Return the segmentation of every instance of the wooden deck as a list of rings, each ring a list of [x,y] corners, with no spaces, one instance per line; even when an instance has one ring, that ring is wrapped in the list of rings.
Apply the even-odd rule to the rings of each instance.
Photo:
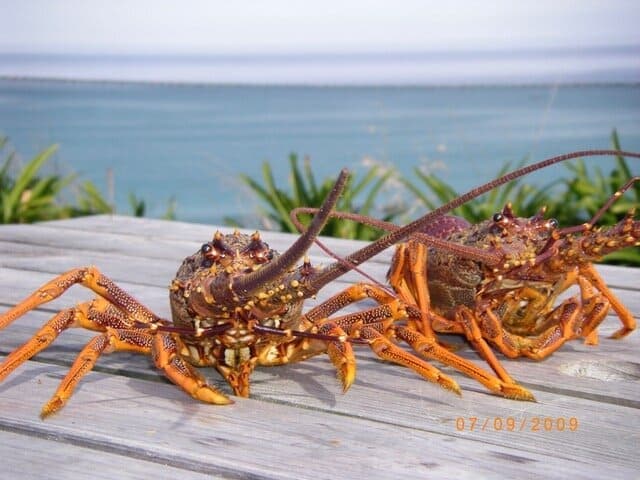
[[[575,341],[544,362],[504,361],[508,370],[537,396],[537,403],[509,401],[487,393],[481,385],[443,366],[464,388],[461,398],[421,379],[409,370],[378,361],[366,347],[357,347],[358,371],[356,383],[343,395],[332,366],[325,356],[290,366],[258,369],[252,376],[252,397],[224,407],[200,404],[163,379],[146,357],[129,354],[104,355],[95,371],[86,377],[65,409],[43,422],[38,415],[76,355],[93,333],[76,329],[66,332],[51,346],[0,384],[0,478],[181,478],[321,479],[358,478],[603,478],[639,478],[640,336],[637,331],[621,342],[606,338],[620,323],[611,315],[601,329],[601,345],[592,348]],[[122,217],[102,216],[25,226],[0,226],[0,308],[7,309],[46,281],[72,267],[93,264],[162,316],[169,317],[167,287],[182,259],[210,238],[216,227]],[[25,316],[0,333],[0,355],[4,356],[31,336],[55,311],[92,295],[76,286],[61,298]],[[639,270],[603,266],[599,269],[636,317],[640,317]],[[389,251],[368,264],[365,270],[382,279],[388,266]],[[263,232],[264,239],[280,251],[293,241],[291,235]],[[320,300],[360,278],[350,273],[321,292]],[[354,250],[358,243],[332,240],[327,242],[340,254]],[[214,370],[204,370],[213,383],[227,389]],[[478,357],[464,345],[460,353],[471,360]],[[310,254],[314,264],[324,258],[315,248]]]

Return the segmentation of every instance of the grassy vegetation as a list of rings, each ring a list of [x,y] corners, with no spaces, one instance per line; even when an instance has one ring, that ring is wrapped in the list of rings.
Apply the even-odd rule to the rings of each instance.
[[[28,223],[98,214],[115,213],[114,208],[105,198],[95,184],[87,180],[78,184],[76,175],[43,174],[42,169],[57,150],[58,145],[50,145],[20,167],[17,166],[17,154],[13,151],[8,151],[8,139],[0,136],[0,155],[5,156],[0,169],[0,223]],[[130,193],[129,200],[132,216],[144,216],[146,209],[146,202]],[[171,200],[164,218],[175,219],[175,202]],[[63,198],[71,188],[77,191],[75,201],[71,202]]]
[[[298,233],[288,214],[298,206],[319,207],[327,195],[336,179],[330,176],[318,183],[312,171],[309,159],[304,159],[302,169],[298,163],[298,156],[291,154],[290,159],[289,190],[277,186],[270,165],[265,162],[262,168],[263,184],[246,175],[241,175],[241,179],[258,197],[266,206],[260,213],[281,231]],[[380,167],[374,166],[368,173],[359,178],[351,176],[337,205],[337,210],[355,212],[364,215],[373,215],[377,197],[382,187],[394,172],[390,171],[382,171]],[[384,232],[362,224],[331,219],[323,231],[323,235],[352,239],[372,240],[378,237]],[[388,221],[393,221],[396,216],[394,212],[382,216]],[[231,225],[240,225],[236,219],[227,218],[226,222]],[[303,219],[306,226],[310,222],[310,218]]]
[[[73,178],[54,175],[39,177],[38,172],[56,150],[57,146],[53,145],[41,152],[28,162],[15,176],[10,174],[10,170],[16,156],[14,152],[8,154],[0,170],[0,222],[5,223],[26,223],[41,220],[47,220],[64,217],[67,210],[55,201],[61,192],[69,185]],[[3,138],[0,142],[0,147],[3,151],[6,147],[7,140]]]

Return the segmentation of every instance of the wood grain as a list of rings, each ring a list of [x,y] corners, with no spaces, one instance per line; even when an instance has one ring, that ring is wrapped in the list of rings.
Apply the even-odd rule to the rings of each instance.
[[[458,380],[464,392],[461,398],[420,379],[410,371],[378,360],[366,347],[357,347],[358,377],[349,392],[342,394],[332,366],[323,355],[300,364],[258,369],[252,377],[252,397],[223,408],[197,403],[165,380],[152,366],[148,358],[131,354],[115,354],[102,357],[96,370],[85,378],[65,409],[43,422],[37,415],[81,348],[95,334],[80,330],[67,331],[51,346],[0,384],[0,451],[4,464],[0,478],[41,477],[52,471],[59,478],[201,478],[466,478],[521,478],[535,475],[541,478],[636,478],[640,463],[637,455],[640,397],[639,337],[637,332],[620,341],[607,338],[620,322],[612,315],[603,324],[601,344],[592,348],[573,341],[544,362],[505,361],[506,368],[536,395],[537,403],[508,401],[490,394],[480,385],[445,366],[441,369]],[[169,315],[166,288],[183,257],[192,253],[220,227],[113,216],[100,216],[27,226],[13,225],[0,227],[0,304],[6,309],[46,281],[72,267],[94,264],[163,317]],[[59,299],[25,316],[0,333],[0,354],[5,355],[29,338],[55,311],[92,296],[76,286]],[[640,317],[639,271],[616,267],[599,267],[601,273],[636,316]],[[383,281],[391,252],[385,252],[364,267],[371,274]],[[352,272],[323,289],[318,301],[362,278]],[[279,251],[287,248],[294,236],[264,231],[263,238]],[[327,238],[326,243],[342,256],[364,244]],[[475,354],[458,338],[445,339],[459,345],[461,356],[480,363]],[[213,384],[227,388],[214,371],[203,370]],[[314,262],[331,262],[315,247],[310,253]],[[574,432],[567,427],[570,417],[579,421]],[[544,418],[553,420],[551,428],[545,429]],[[478,418],[474,430],[470,430],[471,418]],[[558,432],[559,418],[568,423]]]

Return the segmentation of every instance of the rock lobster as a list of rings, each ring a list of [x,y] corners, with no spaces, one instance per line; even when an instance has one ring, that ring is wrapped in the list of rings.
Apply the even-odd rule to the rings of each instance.
[[[612,337],[620,339],[635,329],[636,323],[632,315],[607,286],[592,264],[606,254],[621,249],[640,245],[640,223],[631,211],[613,227],[597,228],[596,223],[605,211],[640,178],[635,176],[619,189],[600,209],[589,222],[582,225],[560,228],[554,219],[546,219],[544,207],[532,218],[516,217],[510,204],[491,218],[474,225],[461,218],[444,215],[436,218],[408,240],[397,245],[387,279],[410,313],[405,327],[396,327],[396,336],[409,343],[417,351],[460,369],[445,349],[436,340],[436,333],[463,334],[506,385],[516,384],[497,359],[490,345],[511,359],[522,355],[535,360],[545,359],[569,339],[584,338],[588,344],[597,344],[597,329],[611,306],[623,325]],[[395,225],[348,212],[332,212],[333,216],[365,223],[390,231],[399,230]],[[622,153],[610,151],[584,151],[557,157],[551,163],[583,156]],[[298,215],[316,212],[311,208],[298,208],[291,213],[292,219],[301,227]],[[560,301],[558,297],[575,285],[580,293]],[[548,161],[532,165],[530,171],[548,166]],[[475,372],[466,372],[483,384],[485,379]],[[623,156],[640,157],[637,153],[624,152]]]

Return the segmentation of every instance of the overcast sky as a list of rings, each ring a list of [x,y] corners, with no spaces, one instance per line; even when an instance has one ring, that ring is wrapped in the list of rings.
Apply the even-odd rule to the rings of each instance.
[[[0,52],[135,53],[273,53],[417,51],[463,49],[497,49],[623,45],[640,45],[640,0],[507,0],[477,1],[385,0],[375,1],[353,0],[324,0],[315,2],[290,0],[240,1],[184,0],[180,1],[156,0],[0,0]]]

